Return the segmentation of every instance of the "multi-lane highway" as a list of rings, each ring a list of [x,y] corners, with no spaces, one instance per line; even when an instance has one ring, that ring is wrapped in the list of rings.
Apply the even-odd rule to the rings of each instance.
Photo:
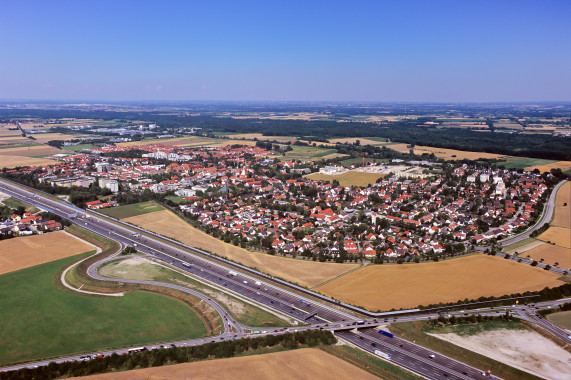
[[[297,330],[318,328],[333,330],[338,337],[374,354],[376,349],[389,351],[392,362],[428,378],[466,379],[481,376],[481,371],[458,361],[427,350],[411,342],[395,337],[391,338],[385,337],[372,328],[382,323],[432,318],[437,318],[438,314],[425,312],[421,315],[394,313],[372,313],[344,304],[337,304],[325,297],[209,254],[175,241],[96,213],[88,213],[69,204],[52,198],[34,190],[0,179],[0,190],[20,200],[72,220],[83,228],[117,241],[123,246],[134,246],[141,252],[167,265],[172,266],[207,284],[271,311],[287,316],[309,326],[296,327]],[[150,281],[134,281],[106,278],[97,273],[98,266],[116,257],[107,257],[88,267],[88,274],[92,277],[101,280],[144,283],[150,285],[171,287],[203,299],[219,312],[224,321],[224,333],[215,338],[203,339],[171,343],[178,345],[201,344],[207,341],[241,338],[244,330],[252,327],[240,325],[218,304],[203,294],[181,286]],[[532,315],[526,314],[528,310],[513,308],[512,313],[522,313],[522,317],[540,325],[549,323]],[[498,313],[498,309],[488,308],[477,311],[481,313]],[[267,333],[280,334],[293,329],[268,330]],[[4,370],[33,365],[44,365],[44,362],[9,367]],[[77,355],[58,359],[60,361],[81,359]],[[367,319],[364,324],[358,323],[367,316],[380,319]],[[552,328],[561,337],[563,332]],[[125,349],[113,352],[129,352]]]

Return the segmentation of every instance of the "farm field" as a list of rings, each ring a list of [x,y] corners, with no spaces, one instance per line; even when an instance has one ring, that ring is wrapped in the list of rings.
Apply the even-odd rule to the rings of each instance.
[[[566,204],[567,202],[568,206],[571,206],[571,181],[568,181],[560,187],[556,195],[556,205],[560,205],[561,207],[565,202]]]
[[[490,159],[500,159],[506,156],[503,155],[480,152],[463,151],[451,149],[429,147],[427,146],[420,146],[416,145],[413,152],[418,155],[425,153],[431,154],[432,152],[436,157],[448,160],[459,160],[466,159],[475,160],[483,158]],[[395,144],[387,146],[387,147],[402,153],[406,153],[410,151],[406,144]]]
[[[309,146],[300,146],[292,145],[292,151],[286,152],[285,156],[276,156],[279,160],[284,161],[292,160],[311,161],[317,161],[321,160],[334,158],[338,157],[347,156],[345,155],[336,153],[335,149],[321,148]]]
[[[571,161],[557,161],[552,163],[541,165],[532,165],[528,167],[524,168],[526,169],[524,170],[531,171],[537,168],[541,173],[545,172],[549,172],[551,169],[556,168],[560,168],[564,171],[571,168]]]
[[[0,156],[12,156],[30,157],[34,157],[50,155],[61,153],[59,149],[46,145],[32,145],[34,146],[18,147],[8,148],[4,149],[0,149]],[[2,157],[3,161],[5,157]]]
[[[549,241],[559,246],[569,249],[571,249],[571,229],[567,228],[559,227],[551,227],[537,238],[544,241]]]
[[[533,248],[527,251],[519,250],[521,257],[526,257],[529,255],[531,259],[539,262],[543,260],[544,263],[552,265],[558,262],[558,266],[562,268],[571,268],[571,249],[550,244],[539,241],[540,245]]]
[[[566,206],[556,206],[553,219],[551,225],[560,227],[571,228],[571,205]]]
[[[54,165],[57,161],[50,160],[41,158],[34,158],[19,156],[4,156],[0,155],[0,169],[5,168],[9,169],[18,167],[27,166],[41,166]]]
[[[547,315],[547,319],[553,323],[557,324],[559,326],[568,330],[571,330],[571,311],[560,311],[562,312],[558,312]]]
[[[505,161],[497,163],[496,165],[502,165],[506,168],[511,169],[524,169],[531,166],[538,166],[550,164],[557,162],[553,160],[539,159],[535,158],[517,157],[508,157]]]
[[[474,255],[445,261],[398,265],[370,265],[316,288],[321,293],[352,304],[362,306],[370,310],[389,310],[393,308],[409,308],[421,305],[437,304],[441,302],[453,302],[466,299],[476,299],[483,296],[495,296],[542,289],[547,286],[558,286],[564,284],[558,278],[557,274],[497,257],[484,255]]]
[[[32,136],[38,141],[42,143],[47,143],[48,141],[55,140],[67,140],[78,139],[87,135],[72,134],[54,133],[41,133],[39,134],[33,134]]]
[[[339,143],[348,144],[354,144],[358,139],[360,143],[360,145],[369,145],[376,146],[387,145],[387,139],[383,138],[378,138],[374,137],[370,138],[366,137],[358,137],[356,138],[344,138],[330,139],[329,141],[333,144]]]
[[[164,210],[162,206],[150,201],[145,202],[133,204],[122,206],[112,207],[104,209],[98,210],[100,212],[104,214],[115,218],[120,219],[131,217],[143,214]]]
[[[56,272],[85,255],[80,255],[59,260],[14,272],[0,276],[0,296],[4,310],[10,310],[10,313],[0,313],[0,322],[2,326],[0,353],[0,365],[23,361],[129,346],[139,346],[155,342],[202,337],[207,331],[201,320],[185,303],[172,298],[140,291],[127,293],[124,297],[112,297],[104,298],[84,296],[62,291],[53,284],[53,277]],[[161,318],[157,318],[157,310],[161,310]]]
[[[474,334],[467,334],[461,329],[456,333],[458,325],[450,329],[455,332],[431,334],[433,336],[455,345],[488,357],[540,377],[550,379],[564,379],[569,372],[568,362],[571,361],[571,354],[547,338],[534,331],[529,330],[501,329],[484,331]]]
[[[134,224],[159,234],[176,239],[191,246],[207,250],[218,255],[231,259],[242,264],[301,285],[311,287],[358,267],[358,264],[323,263],[269,255],[261,252],[252,252],[217,239],[191,226],[169,210],[163,210],[155,213],[145,214],[124,219],[124,221]]]
[[[56,231],[39,235],[23,236],[0,241],[0,275],[25,268],[26,268],[86,252],[96,250],[93,246],[74,237],[62,231]]]
[[[157,379],[202,379],[233,380],[279,380],[310,379],[314,380],[349,379],[371,380],[379,378],[367,372],[319,349],[305,348],[294,350],[248,356],[210,360],[159,367],[134,370],[125,372],[109,373],[84,377],[80,379],[122,380]]]
[[[341,186],[345,187],[350,186],[357,186],[364,187],[370,184],[374,184],[378,179],[384,177],[384,174],[373,173],[357,172],[352,171],[337,175],[330,175],[318,173],[309,174],[304,177],[318,181],[320,180],[333,182],[333,180],[337,180]]]

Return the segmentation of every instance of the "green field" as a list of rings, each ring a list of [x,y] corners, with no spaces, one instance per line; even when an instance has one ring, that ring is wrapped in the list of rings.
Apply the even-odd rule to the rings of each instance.
[[[521,158],[517,157],[513,157],[508,159],[509,160],[499,162],[495,164],[497,166],[502,165],[506,168],[511,169],[523,169],[530,166],[540,165],[544,165],[556,162],[557,161],[552,160],[532,158],[521,157]]]
[[[183,203],[186,202],[185,197],[175,196],[167,196],[166,199],[168,199],[177,204],[178,205]]]
[[[194,280],[182,274],[162,266],[153,264],[147,261],[140,261],[136,264],[125,260],[115,260],[105,264],[99,268],[99,273],[107,277],[116,278],[142,280],[150,280],[181,285],[200,292],[207,295],[212,298],[227,310],[238,322],[249,326],[266,327],[285,327],[292,326],[282,319],[257,307],[240,300],[230,295]]]
[[[363,160],[362,158],[357,157],[355,158],[348,159],[341,161],[341,164],[348,165],[353,165],[362,164]],[[388,159],[382,159],[384,160],[379,159],[365,158],[365,163],[374,162],[379,163],[388,162]]]
[[[321,148],[309,146],[303,146],[291,145],[293,151],[286,152],[285,156],[278,157],[278,159],[283,160],[300,160],[304,161],[309,160],[317,161],[326,158],[332,158],[336,156],[343,156],[336,153],[336,150],[327,148]]]
[[[66,146],[62,146],[61,149],[65,151],[78,151],[84,149],[89,149],[95,147],[91,144],[78,144],[80,145]]]
[[[6,206],[11,208],[16,209],[21,206],[25,208],[28,212],[36,213],[36,212],[40,211],[39,209],[12,197],[11,197],[2,201],[2,203]]]
[[[547,319],[561,327],[566,329],[571,330],[571,311],[563,311],[559,312],[553,313],[547,316]]]
[[[0,276],[0,296],[4,312],[0,314],[0,365],[44,358],[130,346],[138,346],[156,342],[196,338],[206,335],[206,329],[201,320],[191,309],[182,302],[169,297],[143,292],[132,292],[123,297],[111,297],[105,298],[81,296],[59,290],[53,283],[54,274],[61,268],[72,263],[84,254],[40,265]]]
[[[104,214],[118,219],[126,218],[152,212],[164,210],[164,207],[161,206],[150,201],[122,206],[114,207],[100,210],[98,211]]]

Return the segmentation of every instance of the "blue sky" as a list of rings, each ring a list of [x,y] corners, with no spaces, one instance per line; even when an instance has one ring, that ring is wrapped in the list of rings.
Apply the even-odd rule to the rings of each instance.
[[[308,1],[4,1],[0,7],[0,99],[97,100],[318,100],[441,102],[550,101],[571,101],[571,1]]]

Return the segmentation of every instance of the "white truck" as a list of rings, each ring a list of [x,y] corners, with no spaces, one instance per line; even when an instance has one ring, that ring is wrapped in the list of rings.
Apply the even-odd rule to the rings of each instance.
[[[260,286],[261,286],[261,282],[259,281],[255,281],[255,285]]]
[[[391,360],[391,355],[386,353],[379,350],[375,350],[374,353],[379,356],[387,360]]]
[[[228,273],[230,274],[228,275],[237,276],[237,272],[233,271],[229,271]]]

